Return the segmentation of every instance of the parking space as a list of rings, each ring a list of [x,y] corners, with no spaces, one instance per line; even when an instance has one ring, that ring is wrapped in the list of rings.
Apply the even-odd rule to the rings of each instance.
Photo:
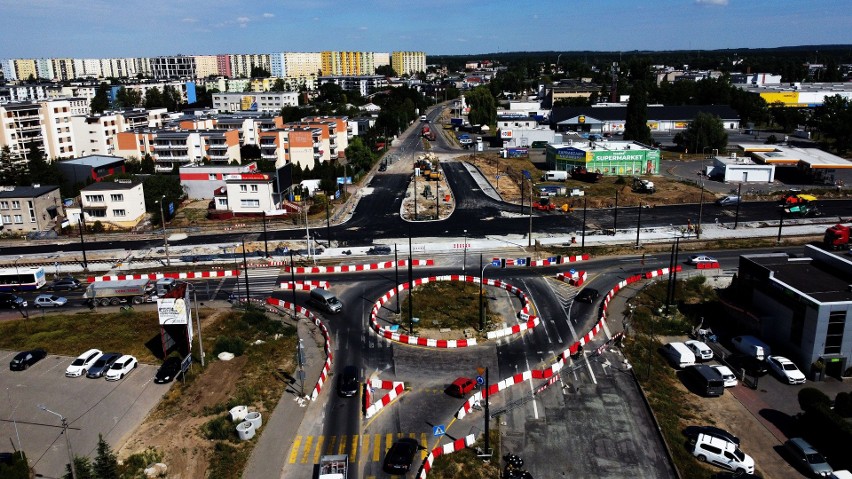
[[[62,477],[69,457],[59,417],[41,409],[40,405],[68,419],[68,435],[74,454],[80,456],[94,456],[99,433],[115,448],[139,425],[168,389],[169,385],[155,385],[152,380],[158,366],[141,364],[125,378],[114,383],[103,379],[67,378],[63,373],[74,358],[51,354],[25,371],[10,371],[7,365],[16,351],[0,350],[0,359],[3,363],[0,373],[0,384],[5,386],[5,397],[0,403],[0,437],[10,438],[25,451],[32,467],[46,477]]]

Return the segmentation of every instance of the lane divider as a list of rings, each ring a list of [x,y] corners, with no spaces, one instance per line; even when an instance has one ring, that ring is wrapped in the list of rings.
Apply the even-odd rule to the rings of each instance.
[[[295,273],[300,274],[344,273],[388,269],[394,268],[395,266],[404,267],[408,267],[408,259],[404,260],[398,260],[395,265],[394,261],[389,261],[381,263],[331,266],[321,266],[295,267]],[[412,260],[412,266],[434,266],[434,259],[427,259],[425,260]],[[290,272],[292,268],[288,263],[284,264],[281,261],[284,272]]]
[[[572,286],[579,287],[586,281],[587,277],[587,271],[579,271],[571,270],[567,273],[557,273],[556,278],[561,281],[566,282]]]
[[[289,281],[287,282],[280,283],[280,288],[283,290],[292,290],[294,289],[298,291],[309,291],[316,288],[320,288],[327,289],[330,287],[330,282],[323,280],[318,280],[316,281],[296,281],[294,286],[294,283]]]
[[[405,386],[403,382],[397,381],[388,381],[372,378],[366,383],[365,406],[364,404],[365,414],[365,418],[370,418],[404,392]],[[376,403],[372,403],[372,398],[374,389],[388,390],[388,393],[384,396]]]

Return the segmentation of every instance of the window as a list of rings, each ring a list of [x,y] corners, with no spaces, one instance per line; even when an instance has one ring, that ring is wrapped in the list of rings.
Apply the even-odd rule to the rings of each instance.
[[[17,224],[22,224],[23,222],[23,220],[22,215],[14,215],[14,222]]]
[[[20,209],[20,202],[16,200],[13,200],[12,203],[12,209]]]
[[[227,198],[218,198],[218,202],[219,206],[226,207],[228,206],[228,203]]]
[[[104,202],[104,196],[102,195],[86,195],[86,201],[92,203],[100,203]]]
[[[828,320],[824,350],[824,354],[840,354],[844,332],[847,312],[845,311],[834,311],[830,312]]]
[[[126,210],[124,209],[114,209],[113,212],[113,216],[118,217],[125,217],[126,215]]]
[[[122,202],[124,201],[123,194],[111,194],[110,197],[111,197],[111,201],[116,202]]]
[[[259,200],[255,199],[242,199],[241,202],[241,207],[246,208],[257,208],[261,205],[259,204]]]
[[[209,174],[208,176],[208,180],[213,181],[217,180],[217,178],[216,174]]]
[[[0,209],[9,209],[9,202],[7,201],[0,201]]]
[[[255,184],[249,186],[251,186],[251,191],[254,192],[258,192],[258,185],[253,185]]]
[[[6,224],[11,224],[11,216],[9,215],[3,215],[3,223]]]
[[[247,192],[247,185],[240,185],[240,191],[243,192]]]

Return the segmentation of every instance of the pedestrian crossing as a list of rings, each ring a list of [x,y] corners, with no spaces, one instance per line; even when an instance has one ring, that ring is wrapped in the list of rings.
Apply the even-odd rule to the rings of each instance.
[[[386,433],[382,434],[371,434],[332,436],[308,436],[296,435],[287,460],[288,464],[318,464],[321,456],[337,454],[348,454],[351,462],[362,462],[366,463],[382,461],[386,452],[397,439],[404,438],[410,438],[418,440],[423,449],[420,452],[420,462],[424,459],[429,449],[427,433]]]
[[[281,271],[277,268],[257,268],[244,271],[238,279],[239,283],[234,287],[237,289],[242,288],[244,294],[246,275],[248,275],[248,280],[251,297],[256,298],[263,298],[271,296],[272,292],[280,291],[279,278]]]

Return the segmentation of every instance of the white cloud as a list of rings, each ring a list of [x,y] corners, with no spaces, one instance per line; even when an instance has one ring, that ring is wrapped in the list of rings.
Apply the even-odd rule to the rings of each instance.
[[[240,27],[245,28],[251,20],[249,18],[244,16],[239,16],[241,17],[237,17],[236,21]]]
[[[705,5],[722,6],[726,6],[729,4],[729,0],[694,0],[694,3],[698,5]]]
[[[368,30],[368,27],[364,26],[360,26],[362,27],[358,27],[358,30],[364,31]]]
[[[264,13],[261,15],[265,18],[272,18],[276,16],[272,13]]]
[[[182,22],[187,23],[197,23],[198,21],[198,19],[197,18],[187,17],[182,19]]]

